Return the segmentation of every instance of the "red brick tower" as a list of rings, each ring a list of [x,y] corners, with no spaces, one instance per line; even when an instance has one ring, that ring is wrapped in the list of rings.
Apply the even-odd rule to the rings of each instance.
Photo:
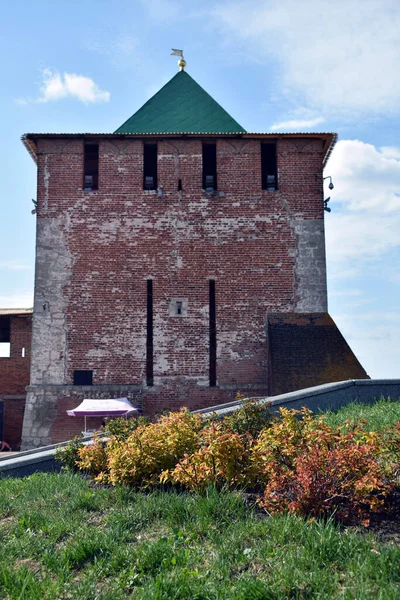
[[[22,139],[38,165],[37,232],[36,268],[31,377],[23,433],[24,448],[70,438],[82,425],[65,414],[84,398],[127,397],[150,415],[167,408],[199,408],[232,400],[238,390],[247,395],[266,395],[340,379],[367,377],[327,314],[327,304],[322,170],[337,137],[333,134],[247,134],[183,69],[113,134],[28,134]]]

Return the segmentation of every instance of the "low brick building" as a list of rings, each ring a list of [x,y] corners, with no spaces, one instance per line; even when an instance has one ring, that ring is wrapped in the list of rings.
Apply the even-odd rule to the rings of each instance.
[[[32,323],[32,309],[0,309],[0,440],[4,440],[14,449],[19,449],[21,441],[22,429],[26,395],[26,388],[29,384],[30,374],[31,341]]]
[[[337,137],[330,133],[248,133],[182,69],[148,102],[112,134],[26,134],[22,140],[38,166],[36,269],[31,374],[23,431],[24,448],[72,437],[83,425],[65,414],[85,397],[97,398],[126,396],[148,414],[185,405],[193,409],[230,401],[238,391],[248,395],[265,395],[350,377],[365,378],[366,374],[328,316],[324,227],[323,170]],[[347,358],[335,369],[325,367],[327,352],[332,360],[337,352]],[[285,324],[292,332],[281,345]]]

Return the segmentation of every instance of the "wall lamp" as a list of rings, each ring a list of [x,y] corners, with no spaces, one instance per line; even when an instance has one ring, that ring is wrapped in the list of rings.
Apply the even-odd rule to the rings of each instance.
[[[323,180],[327,179],[331,179],[330,180],[329,186],[328,186],[330,190],[334,189],[334,185],[332,181],[332,177],[331,176],[327,176],[323,178]]]

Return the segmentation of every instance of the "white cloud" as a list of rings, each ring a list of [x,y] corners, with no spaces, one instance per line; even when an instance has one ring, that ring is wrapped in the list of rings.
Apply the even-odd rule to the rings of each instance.
[[[124,70],[126,69],[133,70],[137,73],[146,72],[149,68],[149,63],[152,59],[150,55],[142,50],[139,41],[137,37],[123,33],[111,38],[110,39],[106,31],[100,29],[90,32],[90,36],[87,40],[85,46],[90,52],[94,52],[106,58],[113,67],[119,70]]]
[[[141,3],[151,19],[155,21],[160,22],[169,21],[177,19],[182,14],[182,10],[185,10],[180,2],[168,0],[141,0]]]
[[[380,150],[381,154],[386,158],[391,159],[389,158],[393,158],[397,160],[400,160],[400,149],[392,146],[388,147],[381,147]]]
[[[397,75],[400,58],[399,30],[400,26],[400,4],[389,0],[370,0],[361,4],[359,0],[306,0],[302,2],[282,0],[278,3],[267,0],[250,0],[246,2],[233,0],[217,5],[214,13],[226,42],[246,49],[247,55],[253,54],[255,60],[278,66],[278,75],[274,75],[274,88],[279,87],[283,95],[295,101],[296,93],[306,99],[308,105],[329,112],[395,112],[399,111],[400,89],[400,79]]]
[[[388,158],[387,152],[357,140],[343,140],[338,143],[328,164],[327,171],[333,178],[336,187],[330,192],[332,213],[327,216],[326,223],[327,253],[331,268],[341,270],[355,267],[357,260],[376,259],[400,247],[400,159]],[[400,150],[391,148],[391,157]]]
[[[400,348],[398,342],[400,338],[400,325],[398,313],[386,313],[382,310],[363,314],[359,309],[348,313],[333,312],[332,315],[345,338],[369,375],[374,378],[399,378]]]
[[[33,293],[28,294],[22,294],[4,295],[0,295],[0,308],[33,308]]]
[[[347,297],[345,298],[352,297],[361,297],[362,295],[362,291],[358,289],[350,289],[345,291],[343,290],[336,290],[333,292],[331,292],[330,297]]]
[[[305,120],[294,120],[284,121],[271,125],[270,128],[271,131],[280,131],[289,130],[292,132],[305,129],[312,128],[324,122],[326,120],[322,117],[317,117],[317,118]]]
[[[326,174],[332,175],[335,186],[332,191],[327,188],[324,192],[332,197],[331,205],[332,211],[326,218],[327,263],[330,313],[368,374],[373,377],[398,377],[400,356],[400,316],[398,310],[398,283],[395,276],[398,271],[400,248],[400,147],[381,148],[356,140],[343,140],[338,143],[327,166]]]
[[[43,72],[43,84],[41,88],[41,96],[39,99],[40,102],[46,102],[59,100],[66,97],[76,98],[86,104],[100,102],[107,102],[110,98],[110,93],[106,91],[101,90],[97,84],[90,78],[72,73],[66,73],[62,74],[46,69]]]
[[[0,269],[16,271],[27,270],[31,270],[32,266],[21,263],[14,261],[0,261]]]

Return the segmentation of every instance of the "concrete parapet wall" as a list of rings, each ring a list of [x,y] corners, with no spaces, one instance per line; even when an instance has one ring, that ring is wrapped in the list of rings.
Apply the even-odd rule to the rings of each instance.
[[[325,384],[271,397],[257,398],[260,403],[270,404],[273,411],[277,412],[280,408],[299,409],[304,406],[316,413],[330,409],[336,410],[354,401],[367,404],[383,396],[400,401],[400,379],[379,379],[373,380],[368,379],[364,380],[351,380]],[[241,407],[241,403],[237,401],[196,411],[206,416],[214,412],[220,416],[230,415]]]

